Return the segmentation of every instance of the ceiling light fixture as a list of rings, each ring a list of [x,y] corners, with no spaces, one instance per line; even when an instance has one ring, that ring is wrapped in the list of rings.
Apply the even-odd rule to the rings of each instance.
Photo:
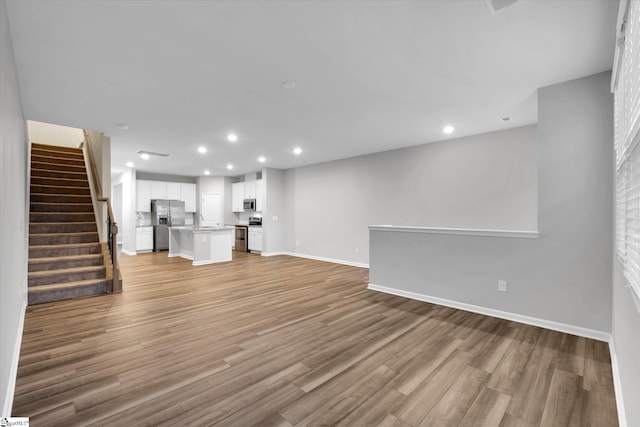
[[[127,162],[126,165],[127,167],[132,168],[134,167],[134,163],[132,162]]]
[[[260,156],[258,159],[258,160],[260,163],[264,163],[266,160],[267,159],[263,156]]]
[[[235,134],[231,133],[227,135],[227,137],[228,141],[232,142],[236,142],[238,140],[238,136]]]
[[[295,149],[294,147],[293,153],[296,155],[300,155],[302,153],[302,149],[300,147],[296,147]]]
[[[202,154],[206,153],[207,152],[207,148],[203,146],[202,146],[198,148],[198,152]]]
[[[161,153],[146,151],[140,150],[136,152],[142,157],[148,160],[149,156],[167,157],[170,155],[165,153]]]
[[[204,173],[204,175],[210,175],[210,171],[209,170],[205,170]]]
[[[232,164],[228,164],[227,167],[228,170],[232,170],[233,169],[233,165]]]
[[[446,134],[451,134],[455,130],[453,126],[448,125],[443,128],[443,132]]]

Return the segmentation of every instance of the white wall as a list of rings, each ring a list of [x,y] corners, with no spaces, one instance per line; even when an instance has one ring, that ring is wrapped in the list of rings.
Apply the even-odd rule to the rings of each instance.
[[[75,128],[52,124],[29,120],[28,122],[27,120],[29,140],[33,142],[50,145],[64,146],[78,148],[84,140],[82,129]]]
[[[623,274],[616,261],[614,259],[612,338],[616,355],[620,383],[624,404],[625,413],[628,426],[640,426],[640,405],[636,404],[640,401],[640,314],[636,308],[631,293],[625,287],[626,283]]]
[[[371,232],[370,283],[403,292],[410,292],[534,318],[576,328],[574,333],[605,338],[611,329],[611,296],[613,148],[612,97],[609,91],[610,72],[584,78],[540,89],[538,93],[539,194],[538,199],[540,236],[536,239],[526,239],[385,232]],[[508,293],[497,293],[497,283],[500,279],[508,281]]]
[[[112,185],[115,186],[121,183],[122,205],[122,220],[118,227],[122,237],[122,252],[128,255],[136,255],[136,249],[136,173],[135,169],[129,169],[113,180]]]
[[[263,168],[262,176],[264,187],[264,209],[262,218],[263,230],[263,255],[282,253],[286,251],[286,239],[287,227],[291,222],[286,209],[285,180],[285,172],[281,170],[269,168]]]
[[[0,393],[1,417],[10,416],[13,399],[23,325],[24,312],[27,302],[27,234],[28,214],[27,185],[28,140],[26,126],[23,115],[7,16],[6,4],[4,0],[0,0],[0,174],[0,354]]]
[[[375,224],[522,230],[537,230],[537,150],[535,125],[468,137],[293,169],[286,170],[287,230],[287,250],[291,252],[365,264],[369,262],[368,225]]]

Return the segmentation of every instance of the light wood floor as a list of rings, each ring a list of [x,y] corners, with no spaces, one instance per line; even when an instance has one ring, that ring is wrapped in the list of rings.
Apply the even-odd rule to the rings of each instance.
[[[617,419],[608,348],[605,343],[366,290],[369,270],[284,256],[270,257],[235,253],[232,263],[195,267],[181,258],[168,258],[165,253],[121,257],[125,288],[122,294],[44,304],[27,309],[13,415],[31,417],[31,426],[109,425],[126,426],[192,425],[263,426],[317,425],[374,426],[615,426]]]

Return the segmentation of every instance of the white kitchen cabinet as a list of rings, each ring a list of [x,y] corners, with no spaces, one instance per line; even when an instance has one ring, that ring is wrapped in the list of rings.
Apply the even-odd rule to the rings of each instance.
[[[245,185],[244,181],[239,183],[232,183],[232,212],[244,212],[243,203],[244,198],[245,200]]]
[[[138,252],[153,251],[153,227],[137,227],[136,230],[136,251]]]
[[[167,182],[166,185],[167,187],[166,191],[167,195],[167,199],[174,200],[184,200],[182,194],[182,185],[181,183],[171,182]]]
[[[264,180],[262,179],[258,179],[260,180],[256,180],[256,211],[261,213],[264,209]]]
[[[244,181],[244,199],[256,199],[256,180],[252,180],[248,181]]]
[[[150,212],[151,208],[150,202],[152,197],[151,194],[151,181],[137,180],[136,183],[136,212]]]
[[[167,199],[167,183],[162,181],[151,181],[151,198],[154,199]]]
[[[262,252],[262,227],[252,227],[250,226],[248,230],[248,251],[255,251]]]
[[[185,203],[185,212],[196,212],[196,184],[182,183],[181,188],[182,199]]]

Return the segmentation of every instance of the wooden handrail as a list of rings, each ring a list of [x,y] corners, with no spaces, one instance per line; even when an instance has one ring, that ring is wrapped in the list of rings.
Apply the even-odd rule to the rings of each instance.
[[[83,128],[84,139],[87,150],[87,156],[89,160],[92,178],[96,192],[96,199],[97,201],[106,203],[107,209],[107,241],[113,268],[112,280],[112,284],[109,291],[113,293],[122,291],[122,285],[120,275],[117,251],[117,237],[118,229],[113,212],[109,197],[104,197],[102,190],[101,182],[97,173],[97,169],[91,146],[90,137],[87,130]]]

